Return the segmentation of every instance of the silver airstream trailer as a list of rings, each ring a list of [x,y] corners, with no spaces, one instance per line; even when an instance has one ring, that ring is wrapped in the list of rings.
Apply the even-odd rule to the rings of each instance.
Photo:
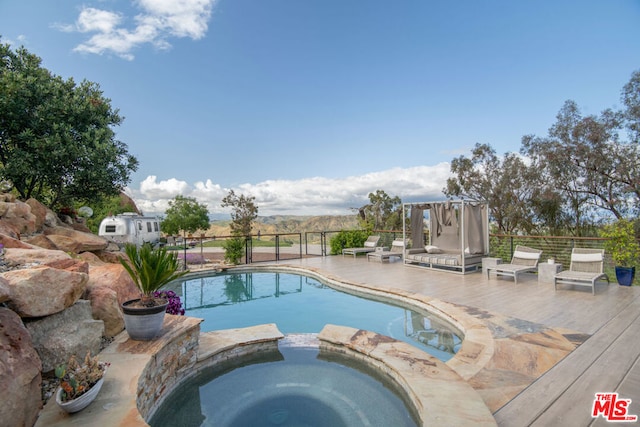
[[[121,246],[127,243],[132,243],[140,246],[145,243],[149,243],[155,246],[160,243],[160,219],[156,217],[141,216],[136,213],[130,212],[104,218],[100,224],[98,235]]]

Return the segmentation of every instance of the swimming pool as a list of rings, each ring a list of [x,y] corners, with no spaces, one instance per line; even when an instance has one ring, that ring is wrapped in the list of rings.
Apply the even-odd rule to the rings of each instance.
[[[462,334],[451,325],[434,315],[385,302],[376,301],[338,291],[313,278],[297,274],[276,272],[251,272],[226,273],[188,279],[181,282],[175,291],[181,295],[187,315],[204,319],[201,328],[203,332],[222,329],[239,328],[274,322],[282,333],[317,333],[327,324],[334,324],[372,331],[409,343],[445,361],[449,360],[460,349]]]

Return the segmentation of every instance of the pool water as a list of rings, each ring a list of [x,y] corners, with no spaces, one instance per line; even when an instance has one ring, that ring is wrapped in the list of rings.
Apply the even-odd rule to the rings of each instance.
[[[426,312],[419,312],[388,303],[371,300],[337,291],[312,278],[296,274],[272,272],[244,272],[220,274],[206,277],[189,279],[180,283],[180,288],[175,290],[181,296],[187,315],[205,319],[200,328],[203,332],[215,330],[246,327],[274,322],[283,334],[298,333],[319,333],[327,323],[372,331],[412,344],[444,361],[450,360],[460,348],[462,334],[446,322]]]
[[[236,427],[275,426],[316,426],[339,427],[381,426],[412,427],[418,425],[396,387],[388,378],[370,368],[359,366],[344,356],[329,352],[320,352],[317,347],[294,347],[280,346],[279,351],[265,352],[232,360],[208,369],[192,379],[186,381],[170,394],[149,422],[150,427],[197,426]]]

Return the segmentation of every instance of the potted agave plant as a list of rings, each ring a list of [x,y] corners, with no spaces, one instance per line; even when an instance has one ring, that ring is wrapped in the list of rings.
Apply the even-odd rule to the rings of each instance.
[[[96,397],[102,386],[107,368],[110,363],[103,362],[99,362],[97,356],[91,357],[90,352],[87,352],[83,363],[79,363],[74,355],[71,356],[67,364],[60,365],[55,370],[56,377],[60,379],[60,386],[57,391],[55,396],[56,402],[63,410],[69,413],[77,412],[88,406]]]
[[[140,298],[127,301],[122,304],[126,329],[131,339],[147,341],[153,339],[162,328],[164,317],[169,301],[155,294],[161,287],[187,274],[188,270],[180,271],[181,265],[174,253],[168,252],[166,248],[162,247],[154,249],[149,245],[143,245],[139,247],[133,244],[126,244],[125,249],[128,260],[121,259],[122,264],[140,291]]]
[[[610,253],[614,262],[617,280],[620,285],[631,286],[635,276],[635,266],[637,263],[640,252],[640,248],[636,236],[633,222],[627,220],[621,219],[611,224],[605,225],[600,235],[607,239],[604,243],[605,250]]]

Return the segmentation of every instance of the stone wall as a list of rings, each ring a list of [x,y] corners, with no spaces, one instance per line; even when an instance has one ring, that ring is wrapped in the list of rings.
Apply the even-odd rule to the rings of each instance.
[[[170,340],[163,340],[164,344],[152,357],[139,378],[136,401],[141,415],[145,420],[154,411],[162,400],[162,396],[174,387],[188,375],[190,370],[197,362],[200,328],[198,320],[197,325],[187,329]]]

